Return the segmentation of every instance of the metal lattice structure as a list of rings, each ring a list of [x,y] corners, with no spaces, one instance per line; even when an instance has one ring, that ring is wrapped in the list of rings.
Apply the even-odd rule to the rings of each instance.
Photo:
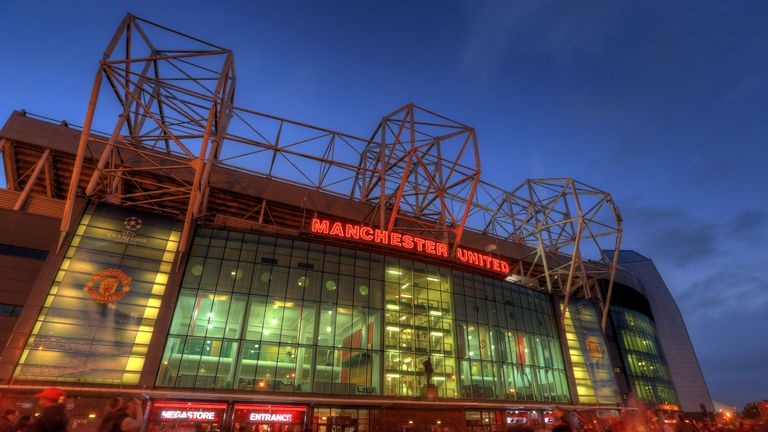
[[[605,250],[619,250],[622,236],[621,215],[610,194],[569,178],[553,179],[529,179],[510,192],[493,194],[494,208],[487,208],[491,213],[485,226],[484,232],[533,247],[531,254],[521,262],[521,276],[538,279],[548,292],[563,294],[566,308],[570,297],[575,294],[588,298],[595,298],[603,305],[609,304],[614,280],[618,253],[610,258]],[[603,298],[600,281],[608,279],[607,298]]]
[[[69,229],[76,196],[167,212],[185,221],[179,250],[184,251],[194,222],[207,217],[211,171],[221,167],[361,202],[371,206],[369,225],[415,233],[458,247],[465,229],[526,246],[531,253],[518,263],[519,277],[541,289],[565,296],[566,305],[572,294],[598,299],[607,311],[617,264],[604,250],[620,250],[622,217],[609,194],[569,178],[528,180],[510,191],[482,181],[475,129],[410,103],[382,118],[369,140],[251,110],[234,105],[235,84],[234,57],[232,51],[128,14],[120,24],[100,62],[79,143],[61,224],[61,245]],[[90,130],[95,116],[116,105],[118,110],[106,115],[113,125],[111,134],[99,135]],[[49,154],[44,154],[28,175],[32,182],[43,172],[49,176]],[[241,216],[245,220],[262,223],[266,200]],[[106,104],[97,104],[104,87],[113,100]],[[598,284],[607,279],[607,299]],[[85,162],[87,158],[97,159],[95,168]],[[25,191],[17,206],[23,205],[29,191]]]
[[[379,225],[391,230],[397,226],[399,230],[410,231],[456,245],[460,242],[462,232],[469,214],[481,172],[477,142],[474,129],[413,104],[409,104],[383,118],[372,137],[360,160],[358,181],[352,195],[364,202],[372,203],[378,208]]]
[[[208,179],[212,164],[218,153],[231,113],[235,89],[234,57],[231,51],[128,14],[118,27],[99,64],[79,145],[62,221],[61,245],[68,230],[86,153],[100,148],[97,167],[92,173],[85,189],[85,195],[129,206],[159,208],[162,201],[164,207],[177,208],[184,220],[181,250],[189,237],[193,220],[204,212]],[[108,87],[120,107],[110,136],[104,139],[92,136],[91,129],[102,87]],[[156,42],[155,33],[161,33],[162,46]]]

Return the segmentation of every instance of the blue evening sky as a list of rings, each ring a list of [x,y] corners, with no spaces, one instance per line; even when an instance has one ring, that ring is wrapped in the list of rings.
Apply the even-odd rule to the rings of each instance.
[[[355,1],[231,2],[195,1],[99,2],[3,0],[0,4],[0,122],[16,108],[82,125],[96,64],[119,21],[127,11],[229,48],[235,51],[238,80],[237,105],[361,136],[369,136],[381,116],[410,101],[477,128],[484,179],[511,189],[526,178],[573,177],[614,194],[625,220],[625,246],[655,259],[682,309],[714,399],[737,404],[768,397],[768,251],[768,142],[768,3],[759,1],[505,1],[365,2]]]

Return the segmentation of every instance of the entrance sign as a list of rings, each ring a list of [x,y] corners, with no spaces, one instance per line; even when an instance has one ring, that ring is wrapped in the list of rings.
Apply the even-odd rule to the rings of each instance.
[[[449,258],[449,249],[447,244],[412,235],[365,226],[318,218],[312,218],[310,229],[312,233],[386,246],[441,258]],[[505,261],[491,255],[458,247],[454,258],[459,262],[503,274],[508,274],[510,270],[509,264]]]
[[[264,405],[236,404],[234,408],[234,422],[237,424],[247,424],[251,423],[262,424],[273,424],[277,423],[286,424],[300,424],[304,422],[306,408],[302,406],[280,405]]]
[[[292,422],[293,418],[293,414],[267,413],[259,413],[255,412],[250,414],[249,419],[250,421],[259,422]]]

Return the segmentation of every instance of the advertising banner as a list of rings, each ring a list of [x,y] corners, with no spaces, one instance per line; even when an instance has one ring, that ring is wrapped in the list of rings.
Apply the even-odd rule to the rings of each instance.
[[[598,315],[594,306],[589,300],[582,299],[569,304],[567,316],[572,332],[578,342],[579,355],[575,355],[571,346],[571,357],[574,368],[586,368],[587,377],[582,376],[581,381],[589,381],[591,390],[579,395],[582,403],[612,404],[622,402],[615,379],[611,362],[607,350]],[[594,400],[590,401],[592,395],[586,396],[593,391]],[[582,375],[575,370],[577,378]]]
[[[15,371],[15,380],[46,380],[130,385],[137,384],[180,237],[180,228],[174,220],[164,216],[131,209],[100,205],[89,207],[82,218],[58,271]]]

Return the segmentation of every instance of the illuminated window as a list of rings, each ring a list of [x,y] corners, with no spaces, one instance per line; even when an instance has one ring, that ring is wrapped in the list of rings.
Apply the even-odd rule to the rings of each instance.
[[[678,405],[678,400],[668,368],[661,353],[653,322],[643,314],[626,308],[613,306],[610,308],[612,321],[619,343],[619,347],[633,388],[642,401],[654,404],[667,404]]]
[[[472,397],[529,401],[569,402],[569,393],[550,301],[546,296],[508,283],[404,259],[324,245],[258,235],[199,229],[193,242],[157,384],[170,387],[225,388],[262,392],[303,392],[404,397],[421,397],[426,383],[423,364],[429,359],[434,370],[432,382],[442,398]],[[216,308],[218,298],[229,306]],[[209,340],[211,349],[197,347]]]

